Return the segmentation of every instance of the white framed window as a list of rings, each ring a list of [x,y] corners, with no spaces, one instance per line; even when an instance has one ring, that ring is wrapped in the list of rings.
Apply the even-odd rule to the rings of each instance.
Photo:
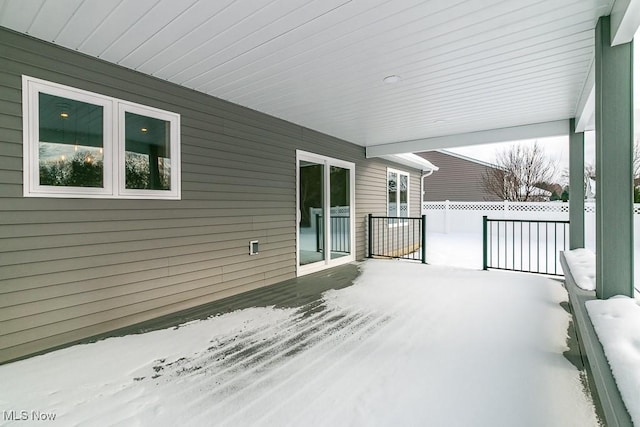
[[[164,194],[180,188],[179,177],[179,163],[176,155],[179,151],[179,145],[173,142],[179,140],[179,116],[168,112],[125,102],[119,102],[119,148],[118,152],[120,160],[119,165],[125,165],[119,169],[119,194],[136,198],[150,197],[162,199]],[[178,173],[172,172],[178,168]]]
[[[389,168],[387,170],[387,217],[409,217],[410,207],[409,208],[410,180],[410,174],[406,172]]]
[[[180,200],[180,115],[174,113],[30,77],[23,75],[23,133],[24,197],[168,199]]]

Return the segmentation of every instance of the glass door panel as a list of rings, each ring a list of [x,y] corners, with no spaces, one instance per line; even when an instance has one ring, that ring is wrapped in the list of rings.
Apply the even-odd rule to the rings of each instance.
[[[397,192],[398,194],[397,187],[398,189],[397,180],[397,173],[393,172],[388,172],[388,217],[398,217],[397,200]]]
[[[330,241],[331,253],[330,258],[333,259],[343,257],[351,254],[351,214],[350,197],[351,193],[350,182],[350,170],[335,166],[330,166]]]
[[[325,260],[324,248],[325,244],[324,209],[324,165],[322,164],[301,160],[299,164],[299,232],[299,261],[300,265],[305,265]]]
[[[398,215],[396,216],[403,217],[408,217],[408,176],[403,174],[399,175],[400,180],[399,193],[399,197],[400,201]]]

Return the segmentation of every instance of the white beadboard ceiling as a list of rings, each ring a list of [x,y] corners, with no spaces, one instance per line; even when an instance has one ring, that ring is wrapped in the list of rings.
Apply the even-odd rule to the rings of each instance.
[[[368,147],[383,144],[561,120],[573,117],[594,56],[594,29],[598,18],[611,12],[613,0],[225,0],[0,0],[0,25],[69,48],[230,101]],[[401,76],[397,84],[383,84],[384,76]]]

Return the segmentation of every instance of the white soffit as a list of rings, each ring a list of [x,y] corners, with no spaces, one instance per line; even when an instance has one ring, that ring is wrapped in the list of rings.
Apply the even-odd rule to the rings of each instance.
[[[244,1],[222,0],[0,0],[0,25],[117,64],[218,97],[368,147],[400,141],[425,139],[563,120],[574,117],[594,53],[594,30],[598,17],[609,14],[614,0],[314,0],[264,0]],[[395,84],[383,83],[387,76],[397,76]]]
[[[491,163],[474,158],[463,155],[459,153],[443,149],[438,149],[440,150],[436,150],[436,151],[444,154],[450,156],[456,157],[464,160],[467,161],[479,164],[487,167],[494,168],[499,168],[499,166]]]
[[[423,172],[430,172],[439,170],[439,168],[435,165],[426,159],[422,157],[412,153],[401,153],[403,154],[385,155],[379,157],[392,161],[414,169],[420,170]]]

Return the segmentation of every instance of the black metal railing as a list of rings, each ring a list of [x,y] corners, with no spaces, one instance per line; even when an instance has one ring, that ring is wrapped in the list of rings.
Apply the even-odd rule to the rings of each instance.
[[[330,242],[331,248],[331,252],[342,253],[350,253],[351,236],[350,229],[350,215],[333,215],[329,217],[330,223],[331,237]],[[323,216],[319,214],[316,214],[316,244],[317,252],[322,252],[324,249],[324,225]]]
[[[569,221],[498,219],[490,219],[483,215],[483,269],[496,269],[554,275],[563,275],[559,257],[559,253],[568,249],[569,239]]]
[[[426,239],[426,216],[416,217],[389,217],[375,216],[368,214],[368,257],[371,258],[376,256],[380,257],[397,258],[420,261],[426,264],[426,249],[425,245]]]

